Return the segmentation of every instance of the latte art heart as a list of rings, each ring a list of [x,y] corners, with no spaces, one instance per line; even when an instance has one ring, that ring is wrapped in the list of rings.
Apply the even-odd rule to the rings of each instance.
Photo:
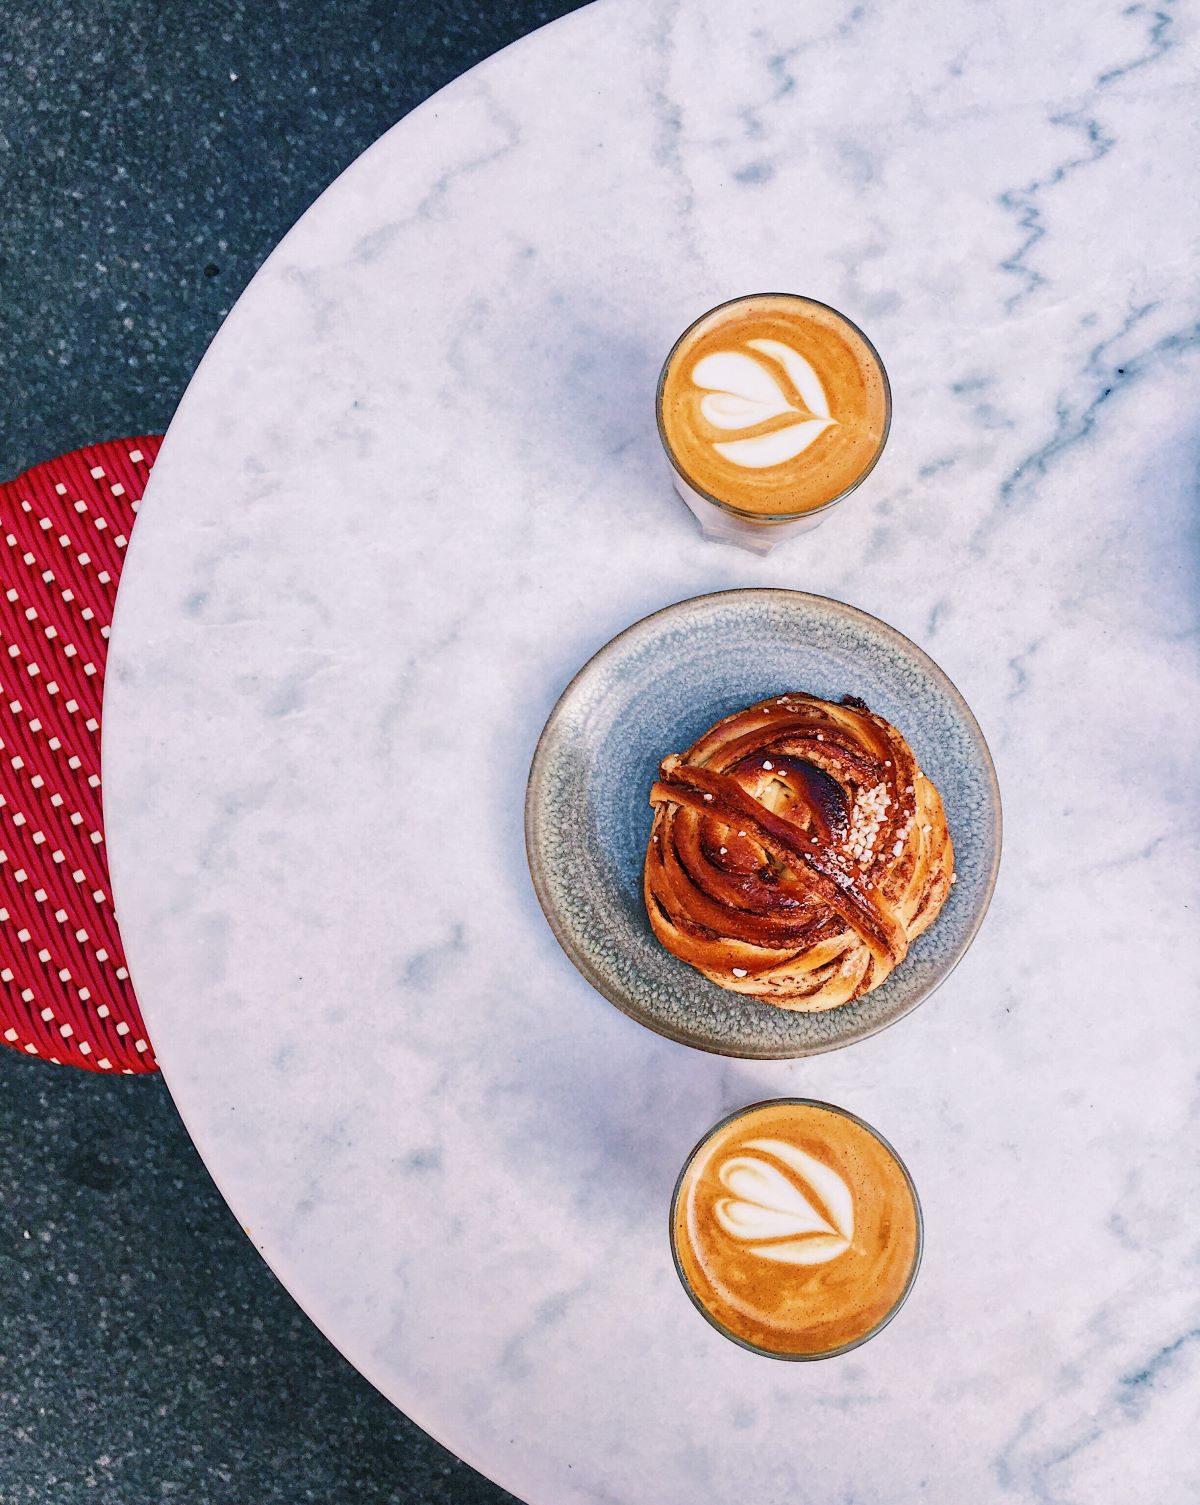
[[[738,350],[719,350],[702,357],[692,369],[691,380],[706,393],[699,404],[702,415],[717,430],[747,430],[784,417],[786,422],[744,439],[712,443],[714,449],[726,459],[745,468],[762,468],[787,462],[803,452],[836,420],[831,417],[824,387],[812,364],[792,346],[776,339],[758,338],[747,341],[747,348],[759,354],[753,356]],[[768,361],[780,368],[803,406],[790,401],[777,375],[770,369]]]
[[[747,1252],[759,1258],[794,1265],[816,1265],[835,1259],[850,1247],[854,1230],[853,1198],[848,1185],[837,1172],[803,1150],[779,1139],[764,1139],[747,1142],[743,1152],[726,1159],[717,1172],[720,1183],[731,1195],[716,1201],[713,1214],[723,1231],[746,1246]]]
[[[882,364],[866,337],[848,319],[826,305],[794,294],[761,294],[732,300],[701,317],[680,337],[664,365],[657,398],[660,435],[687,505],[709,502],[751,516],[794,517],[839,499],[862,480],[880,454],[890,422],[889,388]]]
[[[815,1358],[847,1350],[882,1328],[903,1300],[915,1275],[920,1253],[920,1217],[912,1182],[891,1148],[868,1126],[844,1111],[812,1100],[784,1099],[750,1106],[716,1125],[691,1154],[681,1173],[671,1211],[672,1247],[679,1275],[696,1305],[725,1335],[760,1352],[785,1358]]]

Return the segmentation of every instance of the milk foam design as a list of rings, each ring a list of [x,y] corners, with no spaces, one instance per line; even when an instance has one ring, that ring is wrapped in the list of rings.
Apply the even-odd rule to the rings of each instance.
[[[783,369],[804,406],[800,409],[790,402],[768,364],[743,350],[721,350],[702,357],[691,371],[692,382],[706,392],[699,405],[703,416],[713,428],[732,431],[748,429],[785,415],[796,415],[788,423],[747,438],[713,443],[713,448],[726,459],[743,468],[765,468],[797,457],[837,420],[830,415],[828,400],[819,376],[809,361],[791,346],[775,339],[758,338],[749,340],[745,347],[758,352]]]
[[[747,1252],[759,1258],[794,1265],[822,1264],[836,1258],[849,1248],[854,1235],[854,1212],[852,1192],[839,1174],[817,1158],[780,1139],[755,1139],[724,1161],[717,1172],[720,1183],[731,1195],[716,1202],[714,1214],[723,1231],[746,1246]]]

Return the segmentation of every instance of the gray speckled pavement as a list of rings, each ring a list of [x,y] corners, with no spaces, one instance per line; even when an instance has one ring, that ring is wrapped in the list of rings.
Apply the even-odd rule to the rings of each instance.
[[[420,1],[220,0],[4,0],[0,23],[0,475],[83,443],[163,428],[220,320],[272,246],[339,170],[420,100],[495,49],[576,5],[559,0],[424,0]],[[274,1280],[212,1187],[159,1079],[106,1079],[0,1053],[0,1505],[143,1505],[169,1499],[188,1505],[339,1505],[343,1502],[495,1502],[511,1498],[451,1457],[390,1406],[322,1338]]]

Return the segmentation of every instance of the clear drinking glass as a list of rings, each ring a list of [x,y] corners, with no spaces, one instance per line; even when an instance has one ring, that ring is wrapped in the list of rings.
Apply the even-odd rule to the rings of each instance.
[[[923,1213],[911,1173],[891,1144],[870,1124],[849,1111],[818,1099],[790,1097],[756,1102],[727,1115],[709,1129],[684,1160],[671,1200],[669,1226],[672,1258],[682,1286],[699,1313],[724,1337],[755,1354],[777,1359],[806,1362],[835,1357],[855,1349],[879,1334],[892,1320],[908,1298],[917,1277],[922,1257],[924,1237]],[[892,1299],[874,1322],[848,1340],[825,1348],[793,1350],[761,1346],[726,1325],[690,1281],[680,1244],[688,1239],[681,1231],[681,1222],[686,1222],[684,1200],[689,1195],[694,1171],[726,1132],[744,1120],[756,1120],[791,1109],[814,1110],[847,1120],[879,1147],[910,1196],[916,1235],[910,1258]],[[750,1145],[765,1145],[764,1140],[753,1140]]]
[[[678,493],[697,520],[704,536],[715,541],[733,544],[763,555],[787,539],[815,528],[871,473],[883,452],[891,427],[892,403],[890,384],[879,352],[856,324],[831,306],[797,294],[749,294],[718,305],[690,324],[673,346],[662,367],[656,392],[656,417],[660,437]],[[739,507],[730,497],[704,487],[690,474],[673,449],[664,418],[664,394],[668,376],[680,351],[705,325],[745,305],[767,302],[795,303],[801,313],[805,306],[839,322],[853,339],[858,340],[877,369],[883,390],[884,418],[877,444],[846,484],[839,485],[831,495],[797,511],[761,512]]]

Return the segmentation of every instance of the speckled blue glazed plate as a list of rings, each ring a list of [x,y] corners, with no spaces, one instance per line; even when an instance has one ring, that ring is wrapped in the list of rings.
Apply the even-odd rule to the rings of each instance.
[[[895,629],[854,607],[819,596],[785,590],[746,589],[697,597],[666,608],[628,628],[597,653],[568,686],[549,718],[533,757],[524,821],[529,863],[537,896],[559,942],[575,966],[604,996],[649,1029],[697,1048],[738,1057],[787,1058],[816,1054],[868,1037],[911,1011],[945,979],[962,957],[983,920],[996,880],[1001,848],[1001,807],[995,772],[981,729],[959,692],[927,655]],[[941,792],[955,849],[957,881],[939,918],[880,987],[854,1003],[822,1013],[794,1013],[725,991],[667,952],[650,930],[642,896],[642,866],[651,823],[649,791],[663,756],[684,750],[719,718],[768,695],[801,690],[833,701],[852,693],[899,727]]]

